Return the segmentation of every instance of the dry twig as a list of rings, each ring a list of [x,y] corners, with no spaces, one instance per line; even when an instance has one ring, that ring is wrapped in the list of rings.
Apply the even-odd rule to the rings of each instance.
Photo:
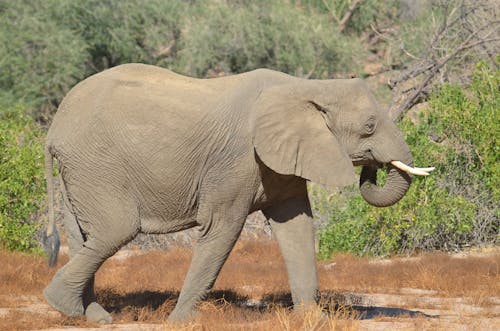
[[[363,0],[354,0],[351,4],[349,8],[342,18],[339,23],[339,32],[343,32],[354,11]]]
[[[427,57],[421,60],[415,56],[411,56],[416,62],[398,77],[390,80],[388,84],[391,89],[396,89],[401,83],[416,79],[414,85],[410,88],[406,87],[403,91],[396,92],[401,93],[400,98],[404,102],[394,103],[390,110],[390,114],[393,120],[398,121],[403,117],[406,111],[422,99],[427,97],[434,88],[433,83],[438,73],[442,72],[445,67],[450,61],[462,58],[472,49],[482,47],[484,52],[491,58],[498,50],[500,38],[499,34],[500,26],[500,20],[492,20],[488,17],[481,16],[489,9],[487,1],[468,2],[462,1],[455,7],[450,7],[450,2],[445,2],[442,7],[443,16],[442,20],[426,50]],[[471,24],[470,20],[479,20],[482,25]],[[448,51],[442,51],[449,48],[450,44],[457,44]]]

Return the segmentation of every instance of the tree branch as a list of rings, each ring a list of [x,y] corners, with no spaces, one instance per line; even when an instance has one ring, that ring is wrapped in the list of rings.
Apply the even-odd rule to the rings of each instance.
[[[339,29],[339,32],[343,32],[345,28],[353,13],[353,12],[357,7],[363,0],[354,0],[350,6],[348,10],[340,21],[338,29]]]
[[[442,8],[442,22],[436,26],[436,31],[429,42],[426,53],[426,59],[422,60],[408,54],[406,54],[416,60],[414,65],[394,79],[388,80],[389,87],[396,90],[399,95],[390,110],[390,115],[393,120],[399,121],[405,115],[406,111],[418,102],[421,97],[429,94],[432,89],[436,75],[451,61],[461,57],[472,49],[477,47],[489,50],[490,46],[495,50],[495,42],[499,42],[498,30],[500,21],[493,15],[488,15],[491,8],[483,3],[470,3],[462,0],[458,5],[452,8],[445,2]],[[422,79],[411,86],[407,86],[403,89],[395,89],[400,83],[419,77],[423,75]]]
[[[472,38],[472,34],[465,42],[452,53],[447,56],[441,61],[433,66],[431,71],[418,87],[412,95],[392,114],[393,120],[397,122],[401,120],[405,113],[405,111],[412,107],[416,102],[419,96],[424,90],[438,71],[448,62],[455,57],[460,53],[466,50],[485,43],[495,41],[499,41],[500,38],[495,38],[483,40],[478,41],[474,43],[468,44],[466,43]]]

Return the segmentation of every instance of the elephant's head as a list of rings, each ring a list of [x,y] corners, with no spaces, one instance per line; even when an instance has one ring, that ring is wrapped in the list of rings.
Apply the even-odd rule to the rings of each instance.
[[[409,149],[397,127],[380,108],[364,82],[359,79],[343,80],[298,80],[291,84],[275,86],[265,89],[260,95],[255,108],[254,133],[254,146],[257,154],[264,164],[276,172],[282,174],[292,174],[328,186],[344,186],[352,184],[356,180],[354,166],[363,166],[360,181],[361,194],[368,203],[377,206],[389,206],[400,200],[409,188],[411,176],[406,172],[427,174],[431,169],[420,169],[412,168],[413,160]],[[385,185],[376,186],[377,170],[386,165],[389,173]]]

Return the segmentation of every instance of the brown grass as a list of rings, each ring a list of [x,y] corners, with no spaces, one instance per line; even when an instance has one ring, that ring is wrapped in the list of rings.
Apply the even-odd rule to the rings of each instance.
[[[448,297],[467,297],[474,298],[479,295],[500,296],[500,250],[483,256],[473,255],[466,257],[455,257],[451,255],[439,252],[424,254],[415,258],[397,258],[379,261],[345,255],[340,255],[333,258],[335,265],[329,270],[320,267],[320,284],[327,288],[333,285],[339,290],[372,292],[392,290],[397,292],[405,288],[411,288],[437,291],[439,296]],[[327,261],[320,264],[324,266],[333,262]]]
[[[272,241],[239,240],[219,277],[209,298],[200,305],[200,312],[194,322],[180,326],[167,325],[167,329],[202,330],[344,330],[357,329],[370,311],[358,305],[364,304],[361,293],[401,293],[407,288],[433,290],[433,296],[448,298],[463,297],[471,304],[483,307],[492,306],[491,297],[500,297],[500,252],[496,251],[486,256],[471,256],[460,258],[441,253],[425,254],[417,258],[395,258],[386,262],[344,255],[339,255],[330,260],[319,263],[319,275],[323,306],[327,313],[316,307],[293,313],[289,308],[291,301],[284,264],[276,243]],[[174,306],[192,255],[190,248],[174,247],[167,251],[153,251],[132,256],[124,260],[112,259],[106,262],[96,276],[97,293],[99,302],[112,313],[116,323],[131,323],[135,322],[164,323]],[[65,318],[45,306],[40,312],[26,311],[21,309],[44,302],[41,292],[57,269],[47,268],[45,258],[0,250],[0,308],[13,309],[0,315],[0,330],[25,330],[72,325],[92,326],[81,318]],[[409,324],[417,326],[439,325],[436,321],[417,315],[412,315]],[[395,318],[381,315],[381,323]],[[68,258],[63,257],[57,267],[62,266]],[[405,318],[405,310],[397,318]],[[419,301],[417,292],[414,300]]]
[[[47,284],[57,269],[50,269],[43,258],[22,253],[16,252],[11,252],[0,250],[0,259],[2,268],[0,269],[2,293],[19,294],[32,294],[37,293]],[[62,259],[59,264],[59,266],[64,263],[66,259]],[[8,292],[4,291],[6,286],[8,286]]]

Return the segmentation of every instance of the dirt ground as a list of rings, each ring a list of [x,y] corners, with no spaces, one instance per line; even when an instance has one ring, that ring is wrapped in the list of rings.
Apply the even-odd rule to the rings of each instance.
[[[0,330],[249,330],[496,330],[500,330],[500,248],[452,255],[442,253],[424,254],[413,258],[371,259],[340,255],[318,263],[322,308],[312,308],[302,312],[294,312],[289,309],[291,302],[284,265],[276,243],[270,240],[259,240],[246,238],[239,241],[222,271],[209,298],[199,305],[200,312],[195,321],[182,325],[168,325],[166,318],[174,306],[191,258],[191,249],[179,245],[163,251],[122,250],[105,263],[96,276],[98,301],[113,315],[114,324],[105,326],[89,323],[82,318],[67,318],[47,305],[41,293],[52,276],[68,259],[63,254],[56,269],[49,269],[43,257],[0,251]]]

